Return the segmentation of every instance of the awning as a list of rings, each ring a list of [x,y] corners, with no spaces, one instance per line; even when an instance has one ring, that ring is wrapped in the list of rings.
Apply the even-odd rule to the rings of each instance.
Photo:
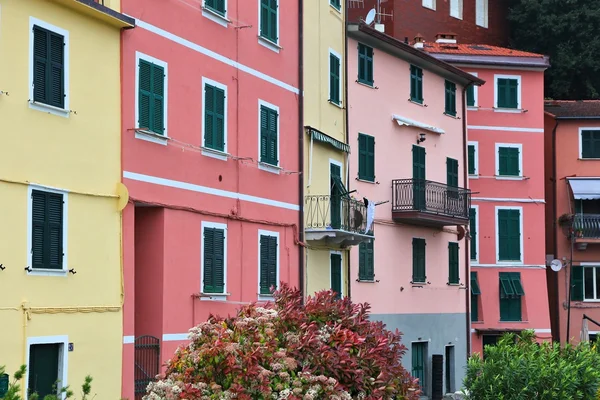
[[[600,178],[567,178],[570,185],[573,193],[574,199],[579,200],[587,200],[600,199]]]
[[[329,144],[338,150],[349,153],[350,151],[350,147],[349,145],[338,140],[316,129],[306,125],[307,132],[312,138],[314,140]]]
[[[521,282],[519,273],[500,273],[501,298],[505,298],[509,296],[524,296],[524,290]]]
[[[393,119],[401,126],[410,126],[420,128],[434,133],[443,134],[446,132],[443,129],[439,128],[404,117],[393,114]]]
[[[481,291],[479,285],[478,286],[477,273],[475,272],[471,272],[471,281],[470,279],[471,287],[471,294],[476,295],[481,295]]]

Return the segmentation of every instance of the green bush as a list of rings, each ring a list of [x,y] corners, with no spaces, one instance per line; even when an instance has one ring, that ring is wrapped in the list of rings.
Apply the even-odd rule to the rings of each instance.
[[[21,391],[21,381],[25,376],[27,366],[23,365],[13,374],[13,380],[9,384],[8,391],[0,400],[22,400],[20,393]],[[57,388],[57,394],[53,395],[47,395],[41,400],[56,400],[63,399],[63,393],[65,399],[73,399],[74,394],[68,385],[58,390]],[[92,377],[88,375],[85,378],[84,382],[81,387],[82,389],[82,393],[81,400],[87,400],[91,390]],[[28,396],[28,400],[40,400],[38,394],[34,393]],[[5,374],[5,366],[0,366],[0,375]]]
[[[537,344],[533,331],[525,331],[519,335],[505,334],[495,346],[486,346],[484,361],[476,354],[469,359],[464,384],[467,390],[469,399],[486,400],[527,400],[531,399],[546,400],[594,400],[600,393],[600,353],[597,347],[588,343],[582,343],[576,346],[569,345],[562,347],[558,344],[547,343]]]

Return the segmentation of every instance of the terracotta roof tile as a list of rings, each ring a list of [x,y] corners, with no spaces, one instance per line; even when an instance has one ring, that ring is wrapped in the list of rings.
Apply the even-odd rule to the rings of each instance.
[[[544,56],[540,54],[533,53],[512,49],[488,45],[476,44],[464,44],[460,43],[456,44],[426,42],[424,46],[423,50],[432,53],[452,54],[463,55],[494,56],[505,56],[522,57],[543,58]]]
[[[553,115],[558,118],[575,118],[596,117],[600,119],[600,100],[575,100],[571,101],[563,100],[549,100],[544,102],[544,107],[546,112]]]

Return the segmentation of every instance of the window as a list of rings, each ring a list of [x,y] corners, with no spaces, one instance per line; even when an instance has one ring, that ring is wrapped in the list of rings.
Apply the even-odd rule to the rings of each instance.
[[[496,89],[496,108],[507,109],[519,109],[521,105],[520,81],[520,77],[510,76],[503,76],[495,75]]]
[[[375,277],[374,270],[374,244],[372,240],[371,242],[365,243],[364,242],[359,244],[359,281],[374,281]]]
[[[137,53],[136,55],[137,63],[137,73],[136,88],[137,106],[136,110],[137,116],[137,126],[140,130],[162,136],[167,136],[167,64],[154,58]]]
[[[65,109],[65,101],[66,63],[65,54],[67,50],[65,36],[51,29],[47,29],[37,24],[33,24],[33,64],[32,68],[33,74],[33,101],[62,109]]]
[[[342,264],[342,257],[340,253],[330,253],[330,272],[331,290],[335,292],[337,298],[341,298],[343,294]]]
[[[447,185],[454,188],[458,187],[458,161],[454,159],[451,158],[447,158]]]
[[[58,389],[53,386],[59,382],[59,365],[61,353],[61,344],[57,343],[51,343],[49,344],[38,344],[29,346],[28,383],[28,391],[29,395],[37,393],[40,398],[58,393]]]
[[[456,85],[452,82],[445,80],[445,113],[452,116],[456,116]]]
[[[426,253],[425,249],[426,245],[425,239],[417,238],[413,238],[412,244],[413,264],[413,272],[412,283],[426,283]]]
[[[31,189],[30,193],[31,199],[31,207],[30,238],[31,242],[30,265],[33,270],[47,270],[62,271],[65,265],[64,254],[66,243],[65,239],[66,235],[66,224],[64,224],[66,207],[65,202],[66,196],[61,193]]]
[[[467,107],[478,107],[478,88],[476,85],[472,84],[467,87],[466,96]],[[470,72],[468,73],[476,77],[478,76],[478,72]]]
[[[275,106],[266,103],[261,101],[260,108],[260,162],[274,166],[278,166],[279,164],[278,152],[279,146],[279,109]]]
[[[460,19],[464,18],[463,17],[463,0],[450,0],[450,16]]]
[[[481,295],[481,291],[478,282],[477,272],[472,271],[470,274],[471,296],[471,321],[479,321],[478,304],[478,300],[479,300],[478,296]]]
[[[260,23],[260,37],[276,44],[278,43],[278,33],[279,29],[278,24],[278,14],[279,0],[260,0],[260,13],[259,17]]]
[[[205,7],[221,15],[221,16],[225,16],[226,14],[226,0],[204,0],[204,7]]]
[[[275,232],[259,231],[259,296],[271,296],[271,287],[278,289],[279,285],[279,254],[278,250],[279,234]]]
[[[497,209],[497,233],[498,261],[521,261],[521,209]]]
[[[330,5],[332,6],[339,11],[340,9],[341,11],[341,0],[330,0]]]
[[[374,182],[375,180],[375,175],[374,171],[375,167],[375,141],[373,136],[366,135],[359,132],[359,164],[358,173],[359,179],[367,181]]]
[[[335,54],[330,49],[329,60],[330,73],[329,80],[329,101],[339,106],[341,102],[341,87],[340,83],[341,77],[341,68],[340,59],[339,55]]]
[[[422,104],[423,102],[423,72],[421,68],[411,65],[410,68],[410,100],[417,103]]]
[[[524,294],[523,286],[522,286],[519,272],[499,272],[500,298],[500,321],[521,321],[521,298]]]
[[[202,241],[202,293],[226,294],[226,273],[227,245],[226,236],[227,228],[225,224],[221,224],[202,222],[202,228],[203,232]]]
[[[422,0],[422,4],[424,8],[425,7],[434,10],[436,9],[436,0]]]
[[[371,86],[373,86],[374,82],[373,73],[373,48],[359,43],[358,48],[358,82]]]
[[[203,147],[221,152],[227,152],[226,140],[227,138],[227,87],[216,82],[203,78],[203,97],[204,118],[203,129]]]
[[[488,0],[476,0],[476,24],[479,26],[486,28],[488,27]]]
[[[478,169],[478,143],[476,142],[469,142],[468,145],[468,174],[471,175],[477,175],[479,174]]]
[[[448,281],[449,284],[459,284],[460,279],[459,268],[459,247],[458,243],[449,243],[448,250],[448,256],[449,262],[448,266],[449,270]]]
[[[600,159],[600,130],[596,130],[580,129],[580,159]]]
[[[478,250],[477,246],[478,242],[477,221],[477,213],[478,209],[475,207],[471,207],[469,211],[470,235],[470,259],[476,261],[478,254],[477,250]]]
[[[421,390],[425,391],[427,387],[427,383],[426,378],[427,374],[426,368],[426,364],[428,357],[427,346],[427,342],[414,342],[411,347],[412,359],[412,369],[411,373],[413,377],[418,379]]]
[[[572,282],[571,299],[575,301],[600,301],[600,266],[588,266],[574,265],[572,268],[572,276],[571,278]]]
[[[502,177],[522,177],[522,163],[521,150],[522,146],[519,144],[501,144],[497,143],[496,146],[497,157],[496,162],[497,168],[496,175]]]

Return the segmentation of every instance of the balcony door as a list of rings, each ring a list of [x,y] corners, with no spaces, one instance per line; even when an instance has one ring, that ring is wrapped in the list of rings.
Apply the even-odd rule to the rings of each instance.
[[[425,167],[426,163],[426,153],[424,147],[413,145],[412,149],[413,157],[413,209],[418,210],[425,210],[426,206],[425,185],[425,181],[426,171]]]
[[[344,193],[342,188],[341,171],[341,167],[338,165],[330,163],[330,202],[331,224],[332,229],[340,229],[341,225],[341,215],[342,209],[341,200]]]

